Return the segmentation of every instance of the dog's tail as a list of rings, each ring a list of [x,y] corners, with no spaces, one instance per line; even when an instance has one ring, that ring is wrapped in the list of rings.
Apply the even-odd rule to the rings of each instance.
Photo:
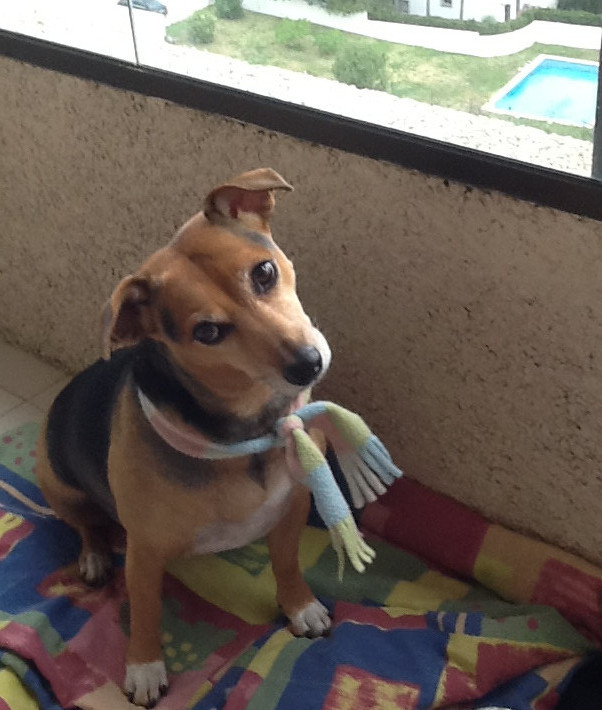
[[[6,482],[0,480],[0,488],[31,510],[39,515],[46,517],[57,517],[53,510],[49,507],[40,505],[28,497],[13,486]]]

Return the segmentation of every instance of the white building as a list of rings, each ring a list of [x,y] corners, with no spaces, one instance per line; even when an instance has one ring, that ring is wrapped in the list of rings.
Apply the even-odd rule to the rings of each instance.
[[[461,19],[468,20],[473,19],[480,21],[486,17],[492,17],[497,21],[501,22],[514,19],[525,9],[529,7],[556,7],[557,0],[509,0],[395,0],[395,4],[399,11],[416,15],[429,16],[434,16],[452,19]]]

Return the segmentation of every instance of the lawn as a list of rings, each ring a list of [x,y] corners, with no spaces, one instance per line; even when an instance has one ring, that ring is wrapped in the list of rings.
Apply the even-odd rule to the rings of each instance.
[[[503,86],[528,62],[542,53],[598,61],[598,52],[554,46],[536,45],[525,51],[509,56],[483,59],[476,57],[439,52],[428,49],[373,40],[303,22],[306,35],[298,39],[295,47],[277,41],[277,27],[284,20],[246,10],[242,19],[234,20],[216,18],[215,38],[209,45],[199,45],[202,49],[244,60],[252,64],[270,65],[332,79],[334,54],[325,55],[318,50],[319,37],[326,35],[333,47],[354,42],[374,43],[387,48],[388,91],[397,96],[477,114],[493,93]],[[536,126],[550,132],[591,140],[593,135],[590,129],[512,119],[507,119],[513,122]],[[189,19],[168,26],[167,33],[173,42],[189,45]],[[215,14],[211,6],[202,13]]]

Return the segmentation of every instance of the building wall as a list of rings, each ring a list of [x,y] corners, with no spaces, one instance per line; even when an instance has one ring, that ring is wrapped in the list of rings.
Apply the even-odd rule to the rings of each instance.
[[[278,170],[297,188],[278,198],[274,236],[295,261],[302,300],[328,336],[334,352],[334,365],[319,394],[359,411],[384,440],[407,475],[468,504],[500,522],[538,535],[602,563],[602,278],[602,223],[312,144],[237,122],[0,58],[0,211],[0,331],[7,339],[72,369],[79,368],[99,356],[98,324],[101,307],[114,285],[149,253],[166,242],[187,217],[200,208],[206,191],[235,173],[266,164]]]
[[[517,0],[464,0],[464,5],[462,13],[462,19],[467,20],[473,19],[479,21],[486,17],[492,17],[499,22],[505,21],[505,6],[510,5],[510,19],[515,19],[517,15]],[[451,7],[441,5],[445,0],[429,0],[430,8],[430,15],[440,17],[452,19],[460,19],[462,0],[451,0]],[[409,12],[418,15],[427,15],[427,0],[410,0]],[[520,0],[520,7],[557,7],[557,0],[533,0],[527,3]]]

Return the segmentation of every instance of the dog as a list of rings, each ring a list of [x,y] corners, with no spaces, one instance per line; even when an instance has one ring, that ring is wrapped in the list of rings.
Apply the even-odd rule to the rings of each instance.
[[[204,460],[185,454],[154,429],[143,405],[151,406],[174,431],[184,435],[201,434],[213,442],[229,444],[270,433],[278,419],[307,401],[310,389],[325,375],[332,358],[328,343],[306,315],[297,296],[293,266],[273,240],[268,222],[275,206],[274,190],[289,191],[293,188],[273,169],[263,168],[242,174],[209,192],[203,210],[184,224],[169,244],[151,255],[135,273],[124,278],[113,292],[103,314],[103,358],[76,376],[57,397],[47,415],[38,444],[37,473],[42,491],[56,514],[80,534],[82,545],[78,568],[88,585],[102,585],[110,575],[111,559],[107,531],[117,521],[126,532],[125,576],[130,606],[130,631],[123,688],[132,703],[152,708],[169,687],[160,646],[161,592],[165,566],[171,559],[238,548],[265,536],[277,585],[277,598],[295,635],[319,636],[328,632],[331,622],[326,609],[312,594],[298,566],[298,544],[309,510],[309,491],[288,474],[282,449],[223,460]]]

